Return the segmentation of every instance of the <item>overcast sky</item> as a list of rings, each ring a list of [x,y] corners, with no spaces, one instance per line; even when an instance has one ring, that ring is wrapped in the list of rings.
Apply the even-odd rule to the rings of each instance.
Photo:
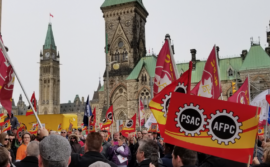
[[[33,0],[3,0],[2,25],[2,34],[5,45],[9,47],[9,55],[23,83],[29,97],[31,97],[32,92],[36,91],[36,97],[39,98],[39,56],[44,43],[49,20],[49,13],[53,14],[52,25],[55,42],[60,53],[61,89],[61,103],[65,103],[69,100],[73,101],[76,94],[82,97],[93,96],[93,91],[97,89],[99,77],[103,75],[105,68],[105,56],[104,52],[105,40],[105,24],[100,7],[105,0],[45,0],[41,1]],[[142,0],[149,13],[146,25],[146,45],[147,51],[153,48],[156,54],[160,51],[166,33],[170,34],[174,44],[176,53],[175,58],[177,62],[189,61],[191,57],[190,49],[194,48],[197,49],[197,59],[203,59],[207,58],[214,44],[217,44],[220,48],[220,56],[223,57],[240,55],[241,51],[245,49],[249,50],[250,46],[250,37],[253,37],[256,42],[259,36],[261,45],[264,49],[266,45],[266,28],[269,24],[270,16],[270,0],[264,0],[257,1],[251,0],[230,0],[224,1],[210,0],[204,1],[194,0]],[[15,89],[13,95],[16,104],[22,91],[18,83],[15,80]]]

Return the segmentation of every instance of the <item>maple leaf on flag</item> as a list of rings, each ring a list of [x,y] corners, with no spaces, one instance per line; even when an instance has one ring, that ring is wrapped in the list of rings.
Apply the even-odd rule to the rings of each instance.
[[[206,98],[211,98],[212,96],[211,91],[212,93],[212,86],[211,77],[210,77],[206,80],[204,80],[204,83],[201,83],[199,88],[198,95],[199,96],[208,97]]]

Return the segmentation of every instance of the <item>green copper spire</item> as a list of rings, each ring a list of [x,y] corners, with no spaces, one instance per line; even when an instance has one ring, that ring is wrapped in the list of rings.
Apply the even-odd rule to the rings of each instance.
[[[49,23],[46,37],[45,42],[45,44],[43,46],[44,51],[46,49],[51,49],[56,50],[56,47],[53,34],[52,27],[51,23]]]

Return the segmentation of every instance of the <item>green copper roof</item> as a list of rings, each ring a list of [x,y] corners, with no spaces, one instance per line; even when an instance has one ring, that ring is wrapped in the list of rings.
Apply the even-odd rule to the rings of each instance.
[[[74,104],[76,100],[78,97],[79,102],[80,100],[79,95],[76,95],[74,100]]]
[[[126,80],[138,79],[136,78],[138,78],[142,68],[145,67],[147,71],[150,76],[150,77],[154,77],[155,75],[155,70],[157,58],[154,56],[145,56],[147,57],[142,57],[130,74]]]
[[[240,57],[234,57],[236,58],[232,58],[220,59],[219,63],[220,75],[221,80],[232,80],[238,78],[239,78],[238,72],[242,64],[242,58]],[[200,81],[201,79],[204,68],[206,61],[200,61],[196,62],[196,69],[192,71],[192,83],[196,83]],[[189,64],[187,63],[180,63],[182,64],[177,64],[177,68],[179,72],[179,73],[184,72],[189,69]],[[228,70],[231,68],[234,72],[234,76],[229,76],[228,74]]]
[[[104,85],[102,85],[100,89],[97,91],[104,91]]]
[[[43,46],[44,51],[46,49],[51,49],[56,50],[56,47],[53,34],[52,27],[51,23],[49,23],[46,37],[45,42],[45,44]]]
[[[142,0],[105,0],[101,7],[101,8],[106,7],[112,6],[115,5],[127,3],[132,2],[138,2],[146,11],[146,9],[143,4]]]
[[[260,45],[252,45],[245,59],[241,68],[240,67],[240,71],[245,70],[253,69],[264,68],[269,68],[270,66],[270,58],[266,52],[263,49]]]

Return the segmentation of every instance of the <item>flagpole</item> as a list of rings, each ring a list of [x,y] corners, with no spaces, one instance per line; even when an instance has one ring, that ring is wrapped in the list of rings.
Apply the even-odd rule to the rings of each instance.
[[[138,116],[139,120],[139,126],[141,132],[141,120],[140,116],[141,110],[140,101],[140,97],[139,99],[139,112]]]
[[[171,41],[170,36],[168,33],[165,37],[167,41],[168,40],[169,47],[171,55],[171,58],[173,66],[175,73],[176,77],[175,75],[176,78],[175,79],[176,81],[179,77],[178,71],[176,66],[174,58],[174,54],[171,47]]]
[[[8,63],[12,66],[13,70],[14,73],[20,85],[27,100],[31,108],[32,109],[38,123],[41,128],[42,128],[42,125],[34,108],[28,97],[19,77],[11,61],[1,40],[0,41],[0,46],[2,50],[4,56],[8,61]]]
[[[214,48],[215,46],[215,52],[216,60],[216,64],[218,71],[219,81],[219,85],[221,88],[221,100],[223,100],[222,88],[221,85],[220,72],[218,63],[217,52],[217,48],[215,44]]]

